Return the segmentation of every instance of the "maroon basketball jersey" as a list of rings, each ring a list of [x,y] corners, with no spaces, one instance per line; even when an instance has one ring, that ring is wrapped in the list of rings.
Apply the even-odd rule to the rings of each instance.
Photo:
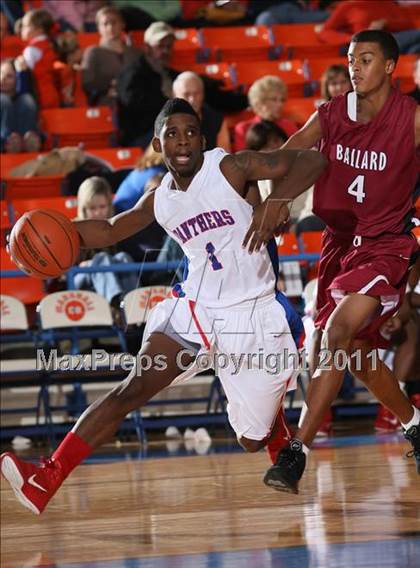
[[[341,95],[320,106],[318,110],[323,136],[320,149],[329,161],[329,165],[316,183],[314,194],[314,212],[335,232],[373,237],[385,233],[402,233],[405,217],[413,206],[414,190],[419,170],[419,163],[416,154],[414,129],[416,102],[411,98],[393,88],[387,100],[377,117],[365,125],[350,119],[348,108],[355,99],[352,93]]]

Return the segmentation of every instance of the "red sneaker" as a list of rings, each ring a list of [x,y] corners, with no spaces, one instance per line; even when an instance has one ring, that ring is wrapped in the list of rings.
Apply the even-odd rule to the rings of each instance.
[[[327,437],[331,435],[332,431],[332,425],[333,417],[331,409],[329,409],[325,415],[321,424],[318,429],[316,436],[317,437]]]
[[[269,454],[271,460],[273,464],[275,464],[278,454],[282,449],[286,447],[291,439],[291,433],[288,426],[283,407],[281,407],[280,411],[279,411],[273,426],[272,432],[272,436],[266,445],[267,450]]]
[[[397,431],[400,427],[400,423],[398,419],[392,412],[382,405],[380,405],[378,411],[375,421],[374,426],[375,430],[379,432],[393,432]]]
[[[39,466],[21,460],[11,453],[6,452],[0,456],[0,462],[1,472],[6,480],[10,483],[16,497],[22,505],[26,507],[36,514],[42,513],[48,503],[63,482],[64,478],[61,465],[56,461],[49,459],[41,459],[41,465]]]

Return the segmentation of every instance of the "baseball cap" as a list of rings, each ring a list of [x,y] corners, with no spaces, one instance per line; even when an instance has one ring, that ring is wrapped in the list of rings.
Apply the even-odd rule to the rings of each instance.
[[[153,46],[158,44],[161,40],[170,35],[175,36],[175,30],[168,24],[162,21],[158,21],[153,23],[146,29],[144,37],[144,42],[149,45]]]

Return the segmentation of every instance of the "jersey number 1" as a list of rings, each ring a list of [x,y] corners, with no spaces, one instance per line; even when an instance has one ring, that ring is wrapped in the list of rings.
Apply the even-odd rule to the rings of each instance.
[[[213,270],[219,270],[223,268],[223,265],[222,265],[214,254],[215,250],[214,244],[210,242],[206,244],[206,250],[209,255],[209,259],[211,263]]]
[[[347,192],[356,198],[357,203],[362,203],[367,194],[364,191],[364,175],[358,175],[348,187]]]

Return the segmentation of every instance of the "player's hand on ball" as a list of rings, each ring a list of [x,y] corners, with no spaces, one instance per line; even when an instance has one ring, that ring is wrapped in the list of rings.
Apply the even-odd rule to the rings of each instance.
[[[278,233],[279,227],[285,223],[289,217],[289,211],[287,206],[284,201],[276,200],[269,198],[254,209],[250,226],[243,241],[242,246],[248,249],[250,253],[259,251],[274,235]]]

